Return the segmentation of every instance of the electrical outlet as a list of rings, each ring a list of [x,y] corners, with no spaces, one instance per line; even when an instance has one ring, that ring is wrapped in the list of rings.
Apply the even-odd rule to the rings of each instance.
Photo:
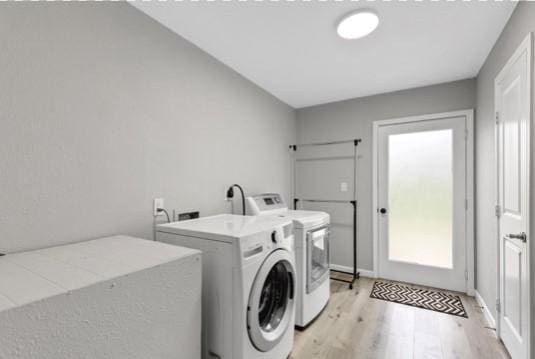
[[[163,209],[164,207],[164,199],[162,198],[155,198],[153,201],[153,214],[155,217],[159,215],[161,213],[158,213],[158,209]]]

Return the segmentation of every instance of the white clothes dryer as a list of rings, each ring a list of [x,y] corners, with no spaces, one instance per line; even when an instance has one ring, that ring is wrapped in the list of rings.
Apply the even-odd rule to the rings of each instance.
[[[201,250],[202,254],[203,281],[202,285],[203,331],[203,359],[284,359],[288,357],[293,347],[295,304],[295,278],[294,241],[292,223],[289,219],[224,214],[179,222],[157,225],[157,240],[168,243]]]
[[[290,210],[284,202],[279,194],[261,194],[247,197],[248,210],[251,214],[263,217],[280,218],[285,218],[293,221],[295,244],[295,251],[297,275],[296,298],[296,310],[295,323],[297,327],[305,327],[319,315],[328,302],[330,295],[329,245],[330,227],[330,217],[328,213],[318,211]]]

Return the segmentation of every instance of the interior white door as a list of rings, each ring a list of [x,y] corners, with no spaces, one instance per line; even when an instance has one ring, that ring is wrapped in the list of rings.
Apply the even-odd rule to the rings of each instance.
[[[529,282],[528,249],[529,197],[530,101],[530,65],[531,39],[527,39],[500,73],[495,82],[495,99],[497,127],[498,206],[497,210],[499,225],[499,314],[499,334],[513,359],[528,358],[529,338]]]
[[[414,122],[394,123],[380,126],[377,135],[378,144],[377,151],[377,200],[378,248],[379,276],[383,278],[465,292],[467,275],[466,268],[466,149],[467,117],[459,117],[422,120]]]

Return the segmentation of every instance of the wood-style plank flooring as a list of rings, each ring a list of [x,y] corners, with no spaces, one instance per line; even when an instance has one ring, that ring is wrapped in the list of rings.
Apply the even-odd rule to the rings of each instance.
[[[303,331],[296,330],[294,349],[289,359],[353,359],[360,358],[367,359],[386,358],[390,359],[457,358],[467,359],[476,358],[510,358],[501,342],[497,340],[493,330],[486,328],[486,322],[481,310],[474,298],[460,294],[468,315],[468,319],[394,303],[369,298],[374,279],[360,278],[352,290],[349,290],[348,285],[337,281],[331,281],[331,297],[327,306],[319,317]]]

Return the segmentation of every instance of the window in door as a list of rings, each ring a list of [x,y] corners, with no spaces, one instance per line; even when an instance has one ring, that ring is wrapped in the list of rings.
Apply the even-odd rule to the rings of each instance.
[[[389,135],[388,142],[389,153],[388,158],[388,196],[389,220],[388,233],[389,243],[388,252],[389,260],[446,268],[452,268],[453,248],[452,230],[453,224],[453,134],[451,129],[395,134]]]

